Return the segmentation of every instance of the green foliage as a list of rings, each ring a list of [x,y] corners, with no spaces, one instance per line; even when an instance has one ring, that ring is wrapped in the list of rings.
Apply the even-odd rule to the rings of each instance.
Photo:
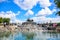
[[[0,17],[0,23],[9,23],[10,22],[10,18],[4,18]]]
[[[0,22],[1,24],[3,19],[1,18],[0,18]]]
[[[59,10],[56,14],[60,16],[60,12]]]
[[[58,26],[60,26],[60,23],[57,23]]]
[[[60,16],[60,9],[59,11],[60,7],[60,0],[54,0],[55,3],[57,8],[58,8],[57,14]]]
[[[55,4],[56,4],[57,8],[60,8],[60,0],[54,0]]]
[[[3,23],[9,23],[10,19],[8,18],[3,18]]]

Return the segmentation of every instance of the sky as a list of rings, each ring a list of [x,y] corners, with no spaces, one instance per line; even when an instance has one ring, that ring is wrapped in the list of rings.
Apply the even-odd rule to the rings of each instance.
[[[0,0],[0,17],[5,18],[10,18],[10,23],[20,23],[25,22],[29,17],[29,19],[33,19],[35,21],[33,22],[40,23],[47,23],[48,21],[48,23],[52,22],[53,23],[60,22],[60,16],[56,15],[57,9],[56,10],[56,5],[54,4],[54,0]]]

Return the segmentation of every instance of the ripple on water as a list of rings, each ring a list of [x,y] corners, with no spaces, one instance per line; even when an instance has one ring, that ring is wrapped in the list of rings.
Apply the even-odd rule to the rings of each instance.
[[[36,34],[33,38],[33,40],[60,40],[60,33],[46,33],[40,32],[36,32],[37,36]],[[22,35],[24,34],[21,32],[17,32],[19,33],[12,34],[8,37],[6,37],[0,38],[0,40],[26,40],[26,35]],[[32,39],[31,38],[31,40],[32,40]]]

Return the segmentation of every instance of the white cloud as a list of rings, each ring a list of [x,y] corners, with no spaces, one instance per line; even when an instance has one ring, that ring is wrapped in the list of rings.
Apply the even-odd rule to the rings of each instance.
[[[9,0],[0,0],[0,4],[2,2],[7,2]]]
[[[31,10],[28,10],[26,14],[24,15],[26,16],[33,15],[35,13]]]
[[[0,12],[0,17],[7,18],[12,18],[16,16],[17,15],[13,12],[11,11],[3,12],[4,11]]]
[[[14,0],[14,4],[15,3],[20,7],[25,10],[32,9],[34,5],[35,6],[37,4],[38,0]],[[22,3],[22,1],[23,1],[23,2]]]
[[[15,19],[14,18],[10,21],[10,23],[21,23],[22,24],[23,22],[26,22],[15,18]],[[14,20],[13,19],[14,19]]]
[[[51,10],[47,7],[39,11],[36,15],[37,16],[43,16],[50,15],[57,10],[54,10],[56,9]]]
[[[48,17],[48,18],[44,16],[39,16],[41,17],[36,17],[30,18],[34,20],[34,22],[41,23],[47,23],[48,22],[49,24],[51,20],[51,23],[55,23],[60,22],[60,17],[56,17],[54,18]]]
[[[51,6],[51,2],[48,0],[14,0],[15,5],[16,4],[20,7],[25,10],[29,10],[33,8],[38,2],[42,8],[43,6],[43,8]]]
[[[5,18],[10,18],[10,22],[12,23],[16,23],[14,22],[18,23],[22,23],[23,21],[17,19],[16,16],[20,14],[20,11],[16,12],[18,13],[11,12],[13,11],[9,11],[5,12],[4,11],[0,12],[0,17]]]
[[[52,6],[51,5],[51,4],[50,0],[39,0],[39,2],[40,6],[45,8],[46,7]]]

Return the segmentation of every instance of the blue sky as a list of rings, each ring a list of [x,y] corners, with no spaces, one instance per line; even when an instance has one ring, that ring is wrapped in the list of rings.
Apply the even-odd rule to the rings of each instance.
[[[20,22],[21,23],[25,21],[29,18],[34,20],[34,22],[41,23],[51,22],[49,21],[51,20],[53,22],[60,22],[60,20],[59,16],[55,15],[56,13],[56,8],[54,2],[54,0],[0,0],[0,17],[6,18],[10,18],[12,20],[9,22]]]

